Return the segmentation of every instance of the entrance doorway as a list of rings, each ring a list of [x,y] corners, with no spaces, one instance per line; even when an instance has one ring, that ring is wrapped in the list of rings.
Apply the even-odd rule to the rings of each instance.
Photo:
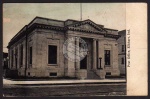
[[[84,58],[84,60],[83,58],[80,62],[80,69],[87,69],[87,54]]]
[[[86,42],[87,48],[87,54],[84,58],[84,60],[83,58],[80,62],[80,69],[86,69],[88,71],[92,69],[92,43],[93,39],[87,38],[83,38],[82,36],[82,39]],[[79,48],[81,46],[80,42],[79,44]]]

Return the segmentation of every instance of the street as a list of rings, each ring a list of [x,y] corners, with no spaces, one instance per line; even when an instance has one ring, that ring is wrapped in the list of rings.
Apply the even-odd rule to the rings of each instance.
[[[126,95],[126,83],[111,83],[109,84],[77,84],[59,85],[18,85],[4,84],[3,87],[3,96],[8,97],[13,97],[30,96],[38,97],[41,96],[47,96],[45,97],[52,96],[99,96],[116,95],[114,96],[122,95]]]

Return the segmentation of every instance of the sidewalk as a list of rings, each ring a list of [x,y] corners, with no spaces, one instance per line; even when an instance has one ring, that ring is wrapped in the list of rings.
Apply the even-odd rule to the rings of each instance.
[[[60,80],[46,81],[14,81],[6,79],[3,79],[3,84],[7,84],[20,85],[56,85],[71,84],[98,84],[113,83],[126,83],[126,80],[124,79],[105,79],[101,80],[103,79],[99,80]]]

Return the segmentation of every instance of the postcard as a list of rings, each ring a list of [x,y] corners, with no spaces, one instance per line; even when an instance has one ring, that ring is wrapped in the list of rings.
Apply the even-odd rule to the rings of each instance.
[[[56,96],[78,96],[76,97],[87,96],[148,96],[148,66],[147,55],[148,57],[147,46],[148,42],[147,35],[147,3],[3,3],[3,97],[38,97],[43,96],[47,97]]]

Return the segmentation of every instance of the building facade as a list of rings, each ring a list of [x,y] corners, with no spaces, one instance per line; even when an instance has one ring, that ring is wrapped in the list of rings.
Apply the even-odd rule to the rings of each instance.
[[[69,19],[65,21],[51,19],[39,17],[35,17],[30,23],[22,28],[10,41],[8,45],[9,59],[9,68],[12,70],[17,70],[19,76],[44,77],[73,77],[89,79],[94,78],[105,78],[106,75],[115,76],[121,75],[118,64],[118,44],[117,40],[119,37],[118,30],[110,29],[106,28],[102,25],[97,24],[90,20],[78,21]],[[74,45],[79,46],[79,42],[78,38],[81,38],[87,43],[88,53],[83,60],[76,62],[71,61],[64,57],[63,48],[64,42],[68,39],[74,37],[79,37],[73,41]]]
[[[126,30],[121,30],[123,31],[119,31],[118,33],[120,36],[120,38],[118,40],[118,60],[120,72],[120,75],[126,75]]]

